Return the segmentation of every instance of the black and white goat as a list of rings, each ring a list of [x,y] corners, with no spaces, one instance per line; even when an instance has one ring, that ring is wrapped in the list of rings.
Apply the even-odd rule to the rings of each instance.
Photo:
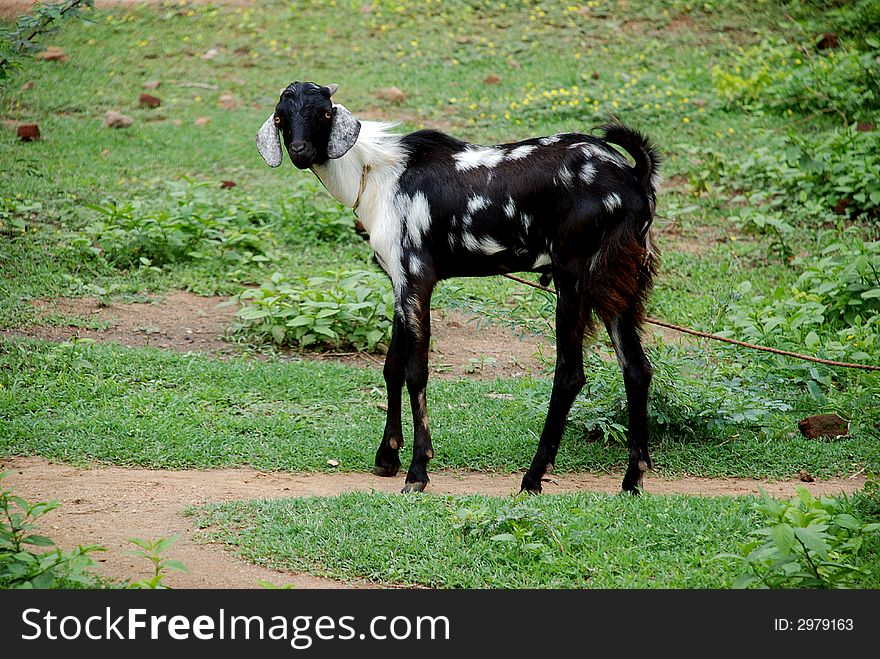
[[[649,468],[647,402],[652,371],[640,342],[640,325],[657,258],[650,234],[658,179],[658,154],[646,137],[617,123],[603,126],[603,139],[579,133],[566,133],[495,146],[481,146],[463,142],[437,131],[423,130],[405,135],[392,134],[389,124],[357,120],[345,107],[330,101],[337,87],[295,82],[284,90],[274,111],[257,134],[257,147],[268,165],[278,167],[283,160],[282,143],[296,168],[311,169],[337,201],[353,209],[368,233],[377,261],[391,279],[396,300],[393,335],[383,370],[388,392],[387,420],[375,461],[375,474],[394,477],[400,468],[402,387],[408,385],[414,423],[413,453],[403,492],[424,490],[428,482],[427,463],[434,456],[429,430],[426,397],[430,327],[430,299],[437,280],[460,276],[485,276],[524,270],[552,275],[558,294],[556,316],[557,350],[555,377],[546,420],[534,458],[522,481],[522,490],[540,493],[542,479],[553,467],[568,411],[585,382],[582,357],[584,334],[593,331],[593,313],[601,319],[610,335],[623,374],[629,409],[629,461],[622,487],[637,494],[643,473]],[[621,146],[634,159],[634,167],[608,142]]]

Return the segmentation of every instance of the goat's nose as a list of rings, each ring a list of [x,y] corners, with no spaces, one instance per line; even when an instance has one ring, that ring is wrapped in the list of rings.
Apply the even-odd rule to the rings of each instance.
[[[290,146],[291,150],[292,151],[297,154],[302,153],[306,148],[306,143],[301,141],[299,142],[292,142]]]

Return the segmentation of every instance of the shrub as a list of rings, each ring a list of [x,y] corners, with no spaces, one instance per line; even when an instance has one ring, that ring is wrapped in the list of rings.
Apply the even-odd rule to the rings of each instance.
[[[313,347],[352,348],[359,351],[385,351],[390,342],[394,311],[393,296],[386,277],[374,272],[355,270],[325,272],[322,276],[289,278],[281,273],[276,273],[259,288],[244,291],[235,299],[245,305],[237,314],[241,321],[235,331],[250,340],[261,342],[271,341],[278,345],[286,345],[299,349]]]
[[[746,201],[758,210],[741,210],[735,220],[746,225],[779,209],[796,210],[801,217],[824,222],[835,219],[833,213],[862,216],[866,219],[876,218],[880,212],[880,131],[862,132],[851,126],[837,129],[818,137],[799,135],[793,132],[783,136],[765,133],[746,157],[727,159],[715,152],[703,156],[704,160],[725,163],[712,169],[701,168],[699,193],[708,188],[702,179],[740,191],[741,196],[733,198],[731,202]]]
[[[208,184],[184,179],[171,185],[171,203],[159,208],[149,208],[137,201],[88,206],[105,217],[84,228],[73,242],[74,248],[96,255],[115,267],[124,268],[135,266],[159,267],[184,261],[218,259],[229,264],[240,264],[248,262],[265,262],[272,259],[275,240],[267,223],[277,218],[278,212],[251,204],[240,198],[229,203],[218,204],[208,194]]]
[[[827,231],[819,235],[820,241],[826,243],[819,259],[795,259],[792,264],[802,270],[794,285],[777,287],[770,295],[753,295],[751,281],[743,282],[737,289],[738,297],[724,316],[728,321],[728,326],[718,333],[724,336],[738,336],[746,340],[798,351],[806,349],[828,359],[846,359],[865,362],[880,351],[880,241],[865,241],[854,229],[844,231]],[[803,366],[810,370],[812,380],[825,383],[814,367]],[[810,390],[815,396],[818,390],[814,384]]]
[[[815,498],[803,487],[798,487],[798,496],[790,501],[778,501],[770,497],[762,490],[761,498],[755,507],[768,524],[752,532],[753,539],[742,547],[743,555],[724,555],[742,562],[745,572],[733,582],[733,588],[846,588],[854,585],[867,573],[857,565],[857,560],[866,540],[880,529],[880,523],[865,524],[854,516],[850,501],[844,497],[829,497]]]
[[[880,42],[870,38],[865,44],[865,50],[843,49],[816,52],[812,46],[796,46],[780,40],[767,40],[743,50],[730,71],[718,65],[713,67],[712,74],[717,92],[729,103],[751,111],[758,110],[804,114],[835,113],[847,123],[862,119],[869,119],[880,105]]]

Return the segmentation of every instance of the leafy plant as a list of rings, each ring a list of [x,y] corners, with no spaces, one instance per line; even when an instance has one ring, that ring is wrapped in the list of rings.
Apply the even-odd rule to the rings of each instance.
[[[777,390],[778,378],[770,373],[751,374],[716,362],[709,363],[705,355],[691,349],[661,345],[650,348],[650,357],[654,372],[650,402],[650,417],[654,433],[660,436],[693,436],[728,432],[733,428],[761,428],[770,424],[775,415],[792,409],[788,402],[768,393]],[[595,353],[585,355],[585,366],[591,374],[572,408],[571,420],[581,425],[586,433],[599,436],[606,442],[626,443],[626,394],[617,363],[604,360]]]
[[[857,559],[866,539],[880,529],[880,523],[866,524],[853,516],[849,500],[844,497],[827,497],[815,498],[805,487],[798,487],[796,498],[789,501],[778,501],[770,497],[763,490],[755,509],[763,515],[767,525],[752,532],[753,539],[743,546],[743,555],[720,555],[741,561],[745,571],[733,583],[733,588],[846,588],[865,572],[857,565]]]
[[[777,287],[768,295],[754,294],[751,282],[742,282],[737,290],[738,298],[733,301],[725,316],[728,325],[718,333],[724,336],[740,336],[746,340],[793,350],[809,349],[812,353],[832,359],[847,359],[855,361],[870,361],[880,348],[880,242],[864,240],[856,230],[838,231],[820,233],[819,240],[825,245],[819,260],[798,257],[792,264],[802,270],[794,285]],[[813,375],[812,380],[822,383],[822,377]],[[817,372],[812,366],[803,366]]]
[[[133,556],[146,559],[152,563],[153,573],[151,577],[128,583],[126,588],[135,589],[165,589],[169,588],[163,581],[170,570],[185,572],[189,570],[181,561],[166,558],[162,555],[179,540],[179,536],[172,536],[151,541],[137,538],[129,538],[129,541],[141,549],[140,551],[134,551],[128,552]]]
[[[92,585],[93,579],[84,571],[94,564],[88,554],[105,549],[96,545],[81,546],[65,553],[48,537],[34,533],[37,520],[61,505],[56,502],[40,502],[32,504],[20,497],[13,495],[10,490],[3,489],[0,493],[0,560],[0,588],[49,588],[76,585]],[[31,548],[53,548],[40,553],[32,552]],[[0,472],[0,481],[7,475]]]
[[[179,262],[219,260],[230,266],[238,266],[249,263],[264,263],[273,259],[275,240],[267,223],[278,218],[278,212],[240,199],[231,203],[219,203],[208,194],[208,183],[184,180],[170,184],[170,202],[156,208],[148,208],[140,201],[118,202],[88,206],[105,217],[83,228],[73,240],[74,249],[97,256],[115,267],[124,268],[141,266],[155,268]]]
[[[877,58],[880,46],[876,38],[868,38],[863,45],[864,50],[856,48],[843,48],[817,52],[811,45],[793,45],[778,39],[767,39],[758,45],[740,50],[741,55],[730,70],[717,65],[712,68],[712,75],[718,93],[730,103],[740,105],[745,109],[807,114],[833,112],[839,115],[845,123],[868,118],[880,105],[880,63]]]
[[[39,35],[55,30],[55,22],[60,19],[79,16],[82,10],[92,8],[94,4],[93,0],[66,0],[58,3],[37,2],[34,6],[31,13],[20,16],[16,21],[13,26],[0,30],[0,84],[8,77],[8,67],[18,64],[20,55],[36,53],[41,48],[35,40]]]
[[[375,272],[356,270],[340,270],[326,273],[322,276],[289,278],[281,273],[276,273],[258,289],[249,289],[240,294],[236,299],[245,305],[236,315],[241,319],[236,332],[255,342],[268,341],[301,349],[320,346],[351,347],[359,351],[378,351],[387,349],[390,341],[394,312],[393,296],[385,277]]]

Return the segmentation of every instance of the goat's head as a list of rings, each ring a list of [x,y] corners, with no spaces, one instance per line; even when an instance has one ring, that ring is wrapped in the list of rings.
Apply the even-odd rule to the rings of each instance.
[[[344,106],[332,103],[331,97],[337,89],[337,85],[322,86],[309,82],[304,83],[294,82],[283,91],[273,114],[267,119],[256,136],[257,148],[267,164],[273,167],[279,166],[283,160],[282,141],[293,164],[301,170],[343,156],[356,142],[360,129],[360,123]]]

